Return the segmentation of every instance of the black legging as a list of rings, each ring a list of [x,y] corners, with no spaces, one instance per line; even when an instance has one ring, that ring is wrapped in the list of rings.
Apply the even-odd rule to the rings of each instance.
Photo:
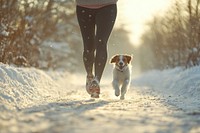
[[[77,17],[81,32],[83,40],[84,48],[83,56],[83,60],[87,74],[90,75],[92,74],[93,66],[94,64],[95,68],[95,75],[98,79],[100,81],[105,65],[107,61],[107,42],[114,25],[117,13],[117,8],[116,4],[112,4],[114,5],[110,5],[97,9],[91,9],[78,6],[77,7],[76,9]],[[96,49],[96,54],[95,52]]]

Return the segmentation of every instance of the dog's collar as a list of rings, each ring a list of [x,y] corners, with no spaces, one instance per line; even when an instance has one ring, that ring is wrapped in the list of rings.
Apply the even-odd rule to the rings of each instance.
[[[122,68],[124,69],[118,69],[120,68],[116,67],[116,70],[120,71],[118,72],[123,72],[127,69],[127,65],[126,65]]]
[[[123,70],[117,68],[116,70],[120,71],[118,72],[123,72]]]

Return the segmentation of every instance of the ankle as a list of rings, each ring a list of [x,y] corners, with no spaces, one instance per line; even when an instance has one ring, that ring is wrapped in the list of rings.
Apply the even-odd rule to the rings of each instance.
[[[100,83],[100,79],[96,76],[95,75],[94,80],[95,80],[99,83]]]
[[[92,74],[87,74],[87,78],[94,78],[94,75]]]
[[[100,84],[100,82],[98,78],[96,77],[93,78],[93,82],[94,82],[98,84]]]

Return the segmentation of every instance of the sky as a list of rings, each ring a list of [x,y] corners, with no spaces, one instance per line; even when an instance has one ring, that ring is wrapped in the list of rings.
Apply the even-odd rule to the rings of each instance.
[[[118,3],[118,13],[117,24],[115,25],[119,26],[123,25],[126,29],[128,29],[130,33],[130,37],[131,41],[135,46],[139,46],[140,42],[140,38],[142,34],[145,30],[145,23],[146,21],[151,19],[156,13],[162,14],[169,6],[171,2],[171,0],[119,0]]]

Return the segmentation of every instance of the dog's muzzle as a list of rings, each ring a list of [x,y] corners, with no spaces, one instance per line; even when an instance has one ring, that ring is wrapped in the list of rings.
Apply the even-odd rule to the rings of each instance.
[[[122,72],[126,69],[124,68],[128,65],[125,65],[123,62],[119,62],[117,65],[117,70],[120,70],[118,71]]]
[[[121,69],[121,71],[124,67],[125,66],[123,62],[119,62],[118,65],[119,69]]]

